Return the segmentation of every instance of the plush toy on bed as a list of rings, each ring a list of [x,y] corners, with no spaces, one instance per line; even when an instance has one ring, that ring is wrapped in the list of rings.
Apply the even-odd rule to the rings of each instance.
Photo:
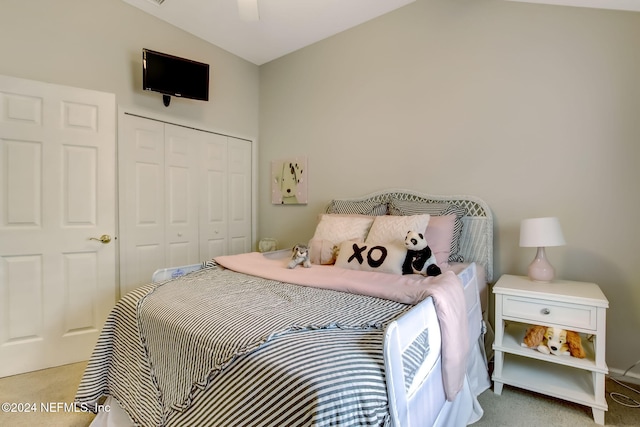
[[[310,268],[311,265],[308,246],[301,244],[293,246],[292,251],[291,259],[288,264],[288,268],[292,269],[301,264],[306,268]]]
[[[559,328],[535,325],[531,327],[526,331],[525,336],[521,345],[524,347],[533,348],[545,354],[564,355],[570,355],[577,358],[585,358],[585,352],[579,334],[573,331],[570,331]]]
[[[405,238],[405,245],[407,249],[407,254],[402,269],[403,274],[421,274],[427,276],[436,276],[441,274],[441,270],[436,263],[436,259],[431,250],[423,234],[413,231],[409,231]]]

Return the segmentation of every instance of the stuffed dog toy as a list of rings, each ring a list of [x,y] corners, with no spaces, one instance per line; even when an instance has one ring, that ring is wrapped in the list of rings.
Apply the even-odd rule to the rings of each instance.
[[[299,244],[292,247],[292,253],[290,262],[288,264],[288,268],[292,269],[301,264],[306,268],[310,268],[311,265],[308,246]]]
[[[528,329],[521,344],[524,347],[533,348],[545,354],[564,355],[570,355],[577,358],[585,358],[585,352],[579,334],[575,332],[553,327],[548,327],[536,325]]]

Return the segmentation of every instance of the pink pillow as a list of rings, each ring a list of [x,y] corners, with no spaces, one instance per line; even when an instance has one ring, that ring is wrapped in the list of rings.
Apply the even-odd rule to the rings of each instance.
[[[337,249],[336,245],[332,242],[328,240],[318,239],[311,239],[309,242],[309,248],[310,262],[314,264],[325,265],[334,264],[335,262]]]
[[[435,216],[431,216],[430,220],[425,232],[425,238],[428,244],[436,258],[437,263],[440,267],[444,267],[448,266],[448,261],[450,253],[454,230],[456,215],[452,214],[451,215]]]

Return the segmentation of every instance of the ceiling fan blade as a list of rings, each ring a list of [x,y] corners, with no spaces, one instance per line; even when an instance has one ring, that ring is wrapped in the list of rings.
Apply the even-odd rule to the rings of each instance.
[[[258,0],[237,0],[238,4],[239,15],[242,20],[249,21],[258,21],[259,19]]]

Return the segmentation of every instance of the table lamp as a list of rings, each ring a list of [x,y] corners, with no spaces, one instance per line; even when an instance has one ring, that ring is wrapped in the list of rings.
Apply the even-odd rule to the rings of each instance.
[[[528,268],[528,275],[531,280],[539,282],[549,282],[553,280],[555,275],[554,269],[547,259],[545,252],[545,247],[556,246],[561,246],[566,244],[558,218],[554,217],[545,217],[543,218],[534,218],[522,220],[520,228],[520,247],[537,247],[537,252],[536,256]]]

